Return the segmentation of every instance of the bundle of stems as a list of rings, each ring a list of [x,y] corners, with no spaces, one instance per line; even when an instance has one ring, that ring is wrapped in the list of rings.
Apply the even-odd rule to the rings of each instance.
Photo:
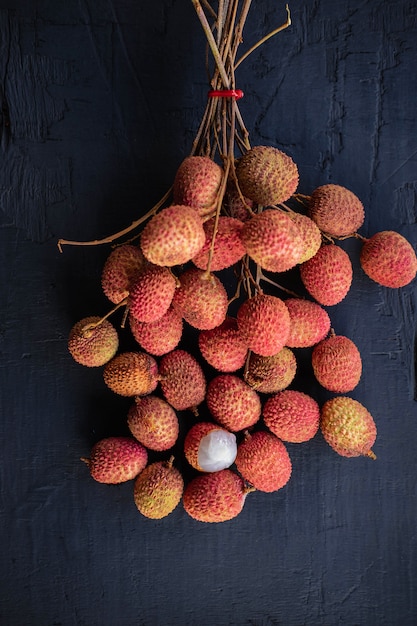
[[[219,191],[215,216],[218,221],[228,180],[235,179],[234,164],[237,152],[241,154],[250,149],[249,133],[245,126],[239,107],[238,100],[244,94],[236,88],[235,73],[238,66],[253,52],[266,41],[286,28],[291,24],[290,9],[286,4],[287,18],[285,22],[263,37],[238,57],[239,48],[243,41],[243,31],[249,12],[252,0],[217,0],[215,8],[208,0],[191,0],[207,41],[207,68],[210,90],[203,116],[191,148],[190,156],[203,155],[220,161],[224,169],[223,183]],[[132,234],[146,221],[169,202],[172,191],[171,187],[158,202],[146,213],[125,228],[104,238],[90,241],[76,241],[59,238],[58,247],[62,253],[62,245],[88,246],[112,243],[129,235],[132,241]]]

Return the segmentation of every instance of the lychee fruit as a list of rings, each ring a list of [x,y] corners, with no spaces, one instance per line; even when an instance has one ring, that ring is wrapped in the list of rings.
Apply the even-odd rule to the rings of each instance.
[[[299,178],[298,169],[291,157],[280,150],[271,146],[255,146],[244,154],[237,162],[236,171],[237,180],[242,194],[260,205],[276,205],[284,202],[290,198],[297,189]]]
[[[261,413],[261,403],[259,395],[246,383],[240,378],[233,374],[221,374],[214,377],[209,383],[207,388],[206,399],[207,406],[214,419],[221,425],[228,430],[234,432],[248,428],[253,425],[259,420]]]
[[[184,441],[184,451],[186,459],[194,469],[203,472],[209,472],[218,471],[230,467],[233,463],[236,457],[237,450],[236,435],[221,427],[217,424],[209,422],[197,422],[188,431]]]
[[[129,317],[129,324],[134,338],[143,349],[151,355],[160,356],[174,350],[178,345],[181,339],[183,330],[183,319],[171,306],[166,313],[156,321],[148,323],[138,321],[131,314]]]
[[[263,408],[263,416],[264,422],[270,431],[283,441],[294,443],[299,443],[307,441],[313,438],[319,429],[320,409],[318,404],[311,396],[299,391],[286,389],[268,398]]]
[[[173,466],[173,457],[167,461],[159,461],[152,463],[145,468],[135,480],[134,489],[134,501],[139,512],[146,517],[152,519],[161,519],[167,516],[176,508],[180,501],[184,490],[184,482],[181,474],[179,470]]]
[[[97,316],[89,316],[77,322],[70,331],[68,339],[68,348],[71,355],[76,362],[88,367],[98,367],[103,365],[112,359],[118,350],[119,342],[118,333],[112,324],[107,320],[102,320]]]
[[[288,214],[290,218],[296,225],[302,238],[304,244],[303,253],[297,263],[302,263],[308,260],[314,256],[321,246],[322,242],[322,234],[316,223],[306,215],[293,212]]]
[[[143,397],[137,396],[134,403],[128,411],[127,422],[128,427],[133,436],[148,449],[158,451],[164,451],[173,447],[178,439],[179,429],[179,423],[177,415],[174,409],[165,400],[153,395],[148,395]]]
[[[276,209],[265,209],[262,213],[256,214],[244,223],[242,231],[242,240],[248,255],[263,269],[274,272],[285,272],[299,263],[305,250],[305,243],[299,229],[292,219],[283,211]]]
[[[127,351],[117,355],[105,365],[103,375],[105,384],[115,393],[124,396],[146,395],[154,391],[157,386],[159,380],[157,363],[153,357],[144,352],[136,351]]]
[[[247,368],[245,371],[244,378],[247,383],[258,392],[269,394],[278,392],[288,387],[294,379],[297,368],[297,362],[293,351],[287,347],[283,347],[276,355],[268,356],[262,356],[251,352]]]
[[[204,216],[208,215],[213,212],[223,177],[223,170],[217,163],[207,156],[196,155],[185,158],[179,167],[174,178],[173,189],[174,202],[177,204],[187,205],[196,209],[199,215]]]
[[[323,232],[329,235],[337,237],[350,235],[356,232],[363,224],[365,215],[363,204],[353,192],[343,186],[335,184],[326,184],[317,188],[312,192],[309,203],[309,215]]]
[[[357,347],[353,341],[346,337],[341,335],[333,335],[314,346],[312,353],[311,360],[314,374],[319,383],[326,389],[335,393],[346,393],[353,390],[359,382],[362,372],[362,362],[360,353]]]
[[[147,260],[154,264],[169,267],[183,264],[191,260],[200,250],[204,244],[206,238],[202,220],[194,208],[183,205],[172,205],[163,209],[151,218],[142,231],[140,242],[142,251]]]
[[[377,430],[376,425],[372,416],[368,410],[359,402],[347,396],[339,396],[326,401],[322,407],[321,412],[320,428],[325,440],[340,455],[346,457],[355,457],[363,455],[375,459],[376,457],[371,449],[376,439]]]
[[[243,479],[230,469],[224,469],[217,472],[202,474],[192,479],[185,488],[183,496],[183,505],[186,512],[194,519],[198,521],[211,523],[228,521],[234,518],[242,511],[246,497],[249,490],[245,485]]]
[[[243,340],[239,331],[236,318],[226,317],[223,323],[213,329],[201,331],[198,338],[198,343],[200,351],[203,357],[212,367],[221,372],[233,372],[243,367],[245,363],[248,352],[248,348],[246,344]]]
[[[204,400],[206,392],[206,381],[204,373],[200,365],[194,356],[185,350],[177,349],[162,356],[159,364],[160,386],[165,399],[170,404],[177,410],[196,409]]]
[[[246,481],[247,481],[258,490],[264,492],[273,492],[278,490],[287,484],[290,478],[292,470],[292,464],[287,450],[283,442],[271,432],[263,431],[257,431],[252,433],[246,432],[244,440],[238,445],[236,460],[236,468]]]
[[[365,240],[360,253],[360,263],[362,268],[369,278],[383,286],[391,288],[399,288],[408,284],[415,278],[417,271],[417,259],[415,251],[409,241],[399,233],[394,231],[382,231],[375,234],[370,238]]]
[[[275,296],[260,293],[246,300],[241,304],[237,312],[237,320],[239,331],[244,341],[253,352],[263,356],[271,356],[276,354],[285,346],[290,329],[290,317],[289,312],[284,302],[279,298]]]
[[[99,441],[92,447],[89,458],[81,458],[88,465],[92,478],[98,482],[108,484],[117,484],[128,481],[135,478],[145,467],[148,461],[148,454],[146,448],[140,443],[129,437],[108,437]]]
[[[129,294],[132,280],[136,277],[137,273],[143,269],[146,264],[146,261],[139,247],[127,243],[112,250],[106,260],[102,270],[101,281],[103,292],[112,303],[118,304],[124,300]]]
[[[245,247],[242,241],[242,234],[243,222],[237,219],[230,217],[221,215],[218,219],[218,223],[210,266],[210,271],[220,271],[230,267],[237,263],[244,255],[246,251]],[[215,223],[215,218],[211,218],[203,224],[206,235],[206,239],[205,243],[200,251],[192,260],[197,267],[206,271],[211,252],[212,241]]]
[[[286,343],[288,347],[298,348],[309,347],[313,346],[326,337],[330,331],[331,321],[327,312],[319,303],[299,298],[289,298],[284,301],[289,311],[290,319],[290,328]]]
[[[155,265],[148,265],[143,271],[139,273],[136,279],[131,286],[131,291],[128,300],[129,311],[132,316],[139,321],[148,323],[157,321],[166,313],[170,306],[177,286],[176,279],[168,268]]]
[[[346,296],[351,286],[353,274],[352,265],[348,254],[341,248],[334,244],[327,244],[322,246],[315,256],[304,263],[300,265],[300,275],[303,283],[309,293],[316,301],[325,306],[332,306],[341,302]]]
[[[179,277],[180,286],[176,290],[172,302],[173,308],[193,327],[202,330],[212,329],[221,324],[224,320],[226,316],[228,305],[228,296],[225,287],[217,276],[200,269],[192,267],[182,273]]]

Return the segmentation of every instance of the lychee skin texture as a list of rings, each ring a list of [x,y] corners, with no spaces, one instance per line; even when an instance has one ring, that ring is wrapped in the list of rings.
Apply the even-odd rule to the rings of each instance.
[[[216,433],[223,434],[227,437],[233,437],[235,442],[237,437],[217,424],[210,422],[196,422],[188,431],[184,441],[184,453],[187,460],[193,468],[201,472],[207,471],[199,463],[201,445],[205,438],[211,433]],[[234,460],[234,457],[228,465],[228,466],[232,464]],[[229,443],[228,452],[230,452],[230,440]],[[226,470],[226,467],[221,468]]]
[[[239,159],[236,168],[236,173],[240,189],[243,195],[263,206],[280,204],[288,200],[297,188],[299,180],[298,168],[291,157],[278,149],[271,146],[255,146]]]
[[[294,222],[298,229],[302,238],[304,245],[302,256],[298,261],[298,263],[302,263],[313,257],[317,252],[321,246],[322,242],[322,233],[314,221],[304,214],[294,213],[289,214],[290,219]]]
[[[354,193],[345,187],[335,184],[326,184],[315,189],[311,195],[309,206],[309,212],[310,216],[322,231],[332,236],[345,236],[353,234],[363,225],[364,219],[364,208],[362,203]]]
[[[114,248],[107,258],[102,270],[101,281],[103,292],[112,303],[118,304],[124,300],[129,294],[131,284],[138,272],[142,270],[147,263],[139,247],[127,244]]]
[[[220,216],[218,220],[218,225],[214,244],[214,248],[210,266],[210,271],[220,271],[230,267],[237,263],[244,255],[246,251],[245,247],[242,241],[242,234],[243,222],[228,216]],[[215,219],[212,218],[204,223],[204,228],[206,235],[206,240],[204,245],[200,251],[192,260],[195,265],[200,269],[207,269],[215,223]]]
[[[322,246],[315,256],[306,262],[300,265],[300,275],[303,283],[310,295],[318,302],[324,306],[332,306],[341,302],[346,296],[351,286],[353,273],[352,265],[348,254],[341,248],[334,244],[328,244]]]
[[[295,348],[312,347],[327,336],[331,327],[331,321],[327,312],[322,306],[315,302],[298,298],[289,298],[284,300],[289,312],[291,321],[289,334],[285,344],[289,347]]]
[[[247,492],[243,479],[230,469],[226,469],[216,472],[203,474],[192,479],[184,490],[183,499],[183,505],[186,512],[194,519],[198,521],[210,523],[222,522],[230,520],[236,517],[242,510],[246,497]]]
[[[148,449],[158,451],[164,451],[173,447],[178,439],[179,429],[179,422],[176,413],[172,407],[162,399],[156,396],[150,395],[142,397],[136,397],[135,402],[128,411],[127,422],[128,427],[133,436]]]
[[[199,155],[185,158],[179,167],[174,178],[173,189],[174,202],[177,204],[187,205],[196,209],[199,215],[204,216],[208,215],[213,212],[214,207],[219,191],[220,186],[223,176],[223,170],[217,163],[208,157]]]
[[[178,345],[181,339],[183,330],[183,319],[171,306],[166,313],[160,318],[154,322],[148,323],[138,321],[133,316],[129,315],[129,324],[134,338],[143,349],[151,355],[160,356],[174,350]]]
[[[318,403],[310,396],[300,391],[286,389],[268,398],[263,408],[263,416],[264,422],[270,431],[283,441],[294,443],[301,443],[312,439],[316,434],[319,428],[320,410]]]
[[[253,426],[259,419],[261,414],[261,402],[257,393],[239,377],[233,374],[220,374],[212,379],[209,383],[207,388],[206,399],[207,406],[211,414],[215,420],[217,422],[229,431],[236,432]]]
[[[338,335],[333,335],[317,344],[313,350],[311,358],[314,374],[319,383],[326,389],[335,393],[346,393],[353,390],[359,382],[362,372],[362,362],[360,353],[357,347],[352,340],[344,336]]]
[[[184,487],[184,482],[181,474],[177,468],[173,467],[172,462],[157,461],[149,465],[140,473],[135,482],[134,489],[134,500],[137,508],[141,514],[150,519],[162,519],[171,513],[177,506],[180,502]]]
[[[297,368],[297,364],[295,355],[288,347],[284,347],[275,355],[266,357],[258,355],[252,352],[250,356],[248,366],[245,372],[245,381],[258,392],[263,393],[275,393],[288,387],[294,379]]]
[[[159,364],[160,386],[165,399],[170,404],[177,410],[196,409],[204,400],[206,392],[206,380],[202,369],[195,357],[185,350],[177,349],[162,357]]]
[[[383,286],[391,288],[399,288],[408,284],[415,278],[417,271],[417,259],[416,254],[413,248],[406,238],[394,231],[382,231],[375,234],[364,242],[360,256],[360,263],[362,268],[369,278]]]
[[[98,482],[108,484],[117,484],[128,481],[135,478],[146,466],[148,459],[148,453],[144,446],[132,438],[124,437],[108,437],[99,441],[92,447],[89,459],[82,459],[87,462],[92,478]]]
[[[172,302],[173,308],[193,327],[202,330],[208,330],[220,325],[225,319],[228,306],[228,296],[225,288],[219,278],[213,274],[207,275],[206,271],[195,268],[191,268],[182,273],[179,278],[180,286],[176,290]]]
[[[156,388],[159,380],[157,363],[153,357],[143,352],[124,352],[117,355],[110,361],[106,365],[103,372],[104,383],[115,393],[119,395],[126,396],[146,395],[153,392]]]
[[[113,358],[117,351],[119,344],[118,333],[112,324],[107,320],[100,321],[101,318],[97,316],[89,316],[77,322],[72,328],[69,334],[68,341],[68,348],[71,355],[76,362],[88,367],[98,367],[104,365]]]
[[[237,321],[239,330],[244,341],[253,352],[263,356],[271,356],[276,354],[285,346],[290,329],[290,317],[289,312],[285,304],[280,298],[265,294],[257,294],[256,296],[244,301],[237,311]]]
[[[129,311],[132,316],[139,321],[149,323],[159,320],[168,310],[171,304],[176,288],[176,280],[168,268],[154,265],[150,265],[139,273],[136,279],[132,285],[128,301]]]
[[[292,464],[287,450],[284,444],[280,439],[270,432],[262,431],[258,431],[251,434],[247,433],[244,441],[239,444],[235,463],[237,469],[242,476],[246,480],[258,490],[264,492],[274,492],[286,485],[290,478],[292,470]]]
[[[194,208],[183,205],[172,205],[163,209],[151,218],[142,231],[140,243],[143,254],[149,262],[157,265],[169,267],[183,264],[191,260],[200,250],[204,244],[206,238],[202,220]]]
[[[235,318],[227,317],[222,324],[213,329],[201,331],[198,338],[199,349],[204,359],[219,372],[232,372],[236,371],[244,366],[246,360],[248,349],[239,332],[236,319]]]
[[[325,440],[339,455],[346,457],[355,457],[363,455],[374,459],[376,458],[371,449],[376,439],[377,430],[376,425],[372,416],[366,408],[359,402],[349,397],[343,396],[339,396],[326,401],[322,407],[320,427]]]
[[[242,231],[242,240],[248,255],[259,265],[266,270],[274,272],[284,272],[290,269],[300,262],[305,249],[305,243],[297,226],[287,214],[277,209],[266,209],[261,213],[257,214],[245,222]]]

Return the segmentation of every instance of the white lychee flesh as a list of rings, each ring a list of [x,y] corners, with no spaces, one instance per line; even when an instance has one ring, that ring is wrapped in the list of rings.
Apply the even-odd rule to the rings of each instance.
[[[211,431],[201,439],[198,452],[198,464],[203,471],[210,472],[215,472],[230,467],[236,458],[237,450],[236,436],[232,433],[227,432],[224,430],[217,429]]]

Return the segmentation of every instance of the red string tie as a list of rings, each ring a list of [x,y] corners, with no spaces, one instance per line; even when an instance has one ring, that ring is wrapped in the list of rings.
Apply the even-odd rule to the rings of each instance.
[[[242,90],[238,89],[226,90],[227,89],[223,90],[212,90],[208,92],[208,97],[213,97],[232,98],[237,99],[235,100],[242,98],[244,94]]]

